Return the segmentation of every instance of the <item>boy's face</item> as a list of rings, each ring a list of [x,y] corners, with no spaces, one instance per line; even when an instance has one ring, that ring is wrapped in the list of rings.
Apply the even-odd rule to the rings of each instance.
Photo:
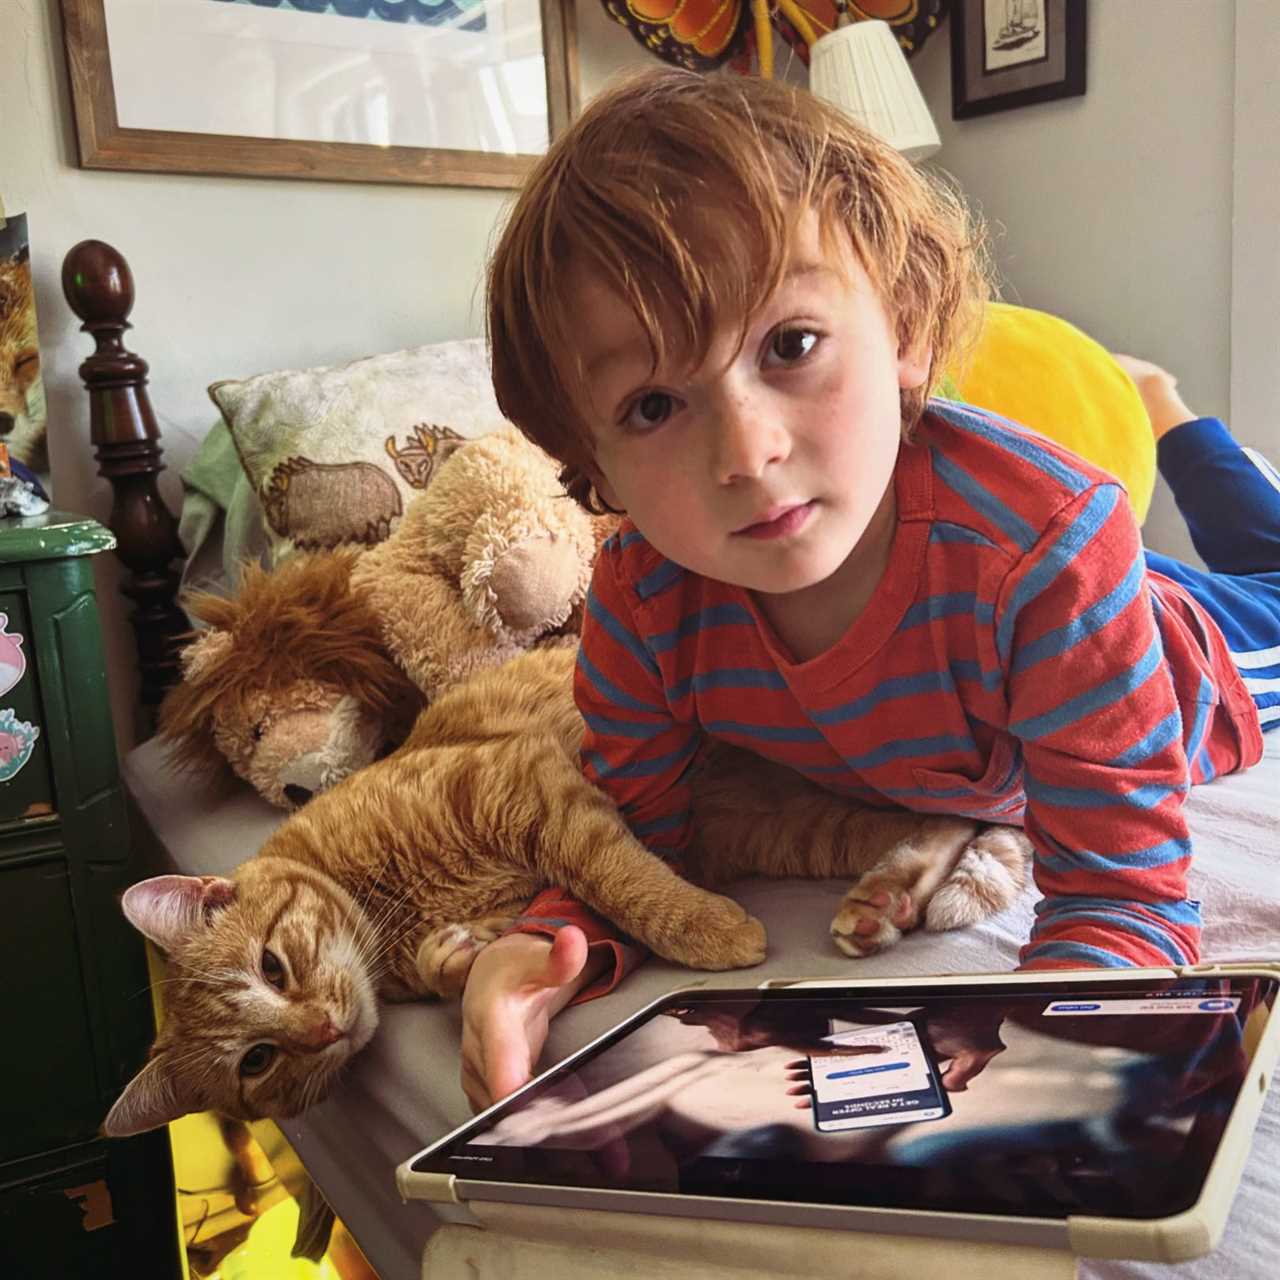
[[[736,326],[717,329],[703,365],[691,369],[676,350],[653,372],[644,331],[620,296],[588,276],[578,282],[576,303],[583,330],[583,366],[587,373],[585,416],[593,428],[600,496],[613,507],[625,510],[657,551],[693,572],[755,591],[783,595],[817,585],[835,573],[857,549],[891,483],[901,432],[899,389],[920,386],[929,373],[929,353],[900,353],[891,322],[871,281],[843,236],[838,247],[823,246],[816,215],[807,211],[799,221],[785,280],[752,322],[738,354]]]

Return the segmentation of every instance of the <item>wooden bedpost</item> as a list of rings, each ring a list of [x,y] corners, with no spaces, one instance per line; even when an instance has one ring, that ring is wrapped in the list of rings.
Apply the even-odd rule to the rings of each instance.
[[[97,240],[84,240],[67,252],[62,269],[62,288],[69,305],[95,340],[96,348],[79,369],[90,398],[91,439],[101,474],[113,487],[113,503],[109,524],[118,541],[117,554],[132,574],[122,589],[136,606],[131,615],[136,637],[143,706],[151,709],[180,677],[176,639],[190,624],[175,602],[180,574],[174,563],[185,555],[177,535],[177,521],[160,496],[156,477],[164,468],[159,432],[147,391],[148,364],[124,346],[122,339],[134,301],[134,283],[126,260],[114,247]]]

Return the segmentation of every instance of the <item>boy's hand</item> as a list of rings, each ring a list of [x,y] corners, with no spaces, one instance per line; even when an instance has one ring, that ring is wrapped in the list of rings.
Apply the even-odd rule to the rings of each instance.
[[[553,938],[528,934],[507,935],[487,945],[476,958],[468,977],[462,1000],[463,1019],[461,1085],[474,1110],[480,1111],[529,1082],[548,1034],[549,1022],[602,969],[605,957],[588,966],[587,937],[576,926],[564,926]]]

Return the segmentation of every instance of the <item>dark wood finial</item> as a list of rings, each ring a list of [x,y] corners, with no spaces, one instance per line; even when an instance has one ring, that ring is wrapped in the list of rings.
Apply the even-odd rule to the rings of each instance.
[[[132,573],[123,590],[136,606],[131,617],[136,636],[144,706],[153,707],[180,677],[176,640],[190,625],[176,603],[179,574],[173,563],[185,555],[177,535],[177,521],[160,496],[156,478],[164,468],[158,428],[147,390],[148,363],[125,347],[123,337],[134,302],[133,277],[125,258],[114,248],[100,241],[86,239],[73,247],[64,258],[62,277],[64,296],[97,347],[79,369],[89,394],[91,434],[100,473],[113,487],[113,504],[109,523],[118,540],[117,554]]]

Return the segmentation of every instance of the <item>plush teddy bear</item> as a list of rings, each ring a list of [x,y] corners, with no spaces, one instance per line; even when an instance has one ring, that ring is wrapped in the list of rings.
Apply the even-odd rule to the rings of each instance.
[[[393,536],[363,554],[352,573],[353,585],[367,590],[381,621],[387,647],[428,699],[479,670],[500,664],[536,645],[575,643],[594,561],[602,541],[618,526],[616,517],[589,515],[564,493],[554,461],[510,427],[459,445],[436,474],[429,488],[410,505]]]
[[[617,521],[589,516],[563,494],[553,461],[512,429],[458,444],[388,541],[369,551],[320,552],[293,556],[272,572],[250,567],[235,598],[199,593],[183,603],[205,628],[182,653],[183,680],[162,703],[159,726],[178,765],[206,775],[226,764],[274,805],[294,809],[401,742],[427,699],[478,669],[498,664],[536,644],[571,644],[576,639],[594,555]]]

